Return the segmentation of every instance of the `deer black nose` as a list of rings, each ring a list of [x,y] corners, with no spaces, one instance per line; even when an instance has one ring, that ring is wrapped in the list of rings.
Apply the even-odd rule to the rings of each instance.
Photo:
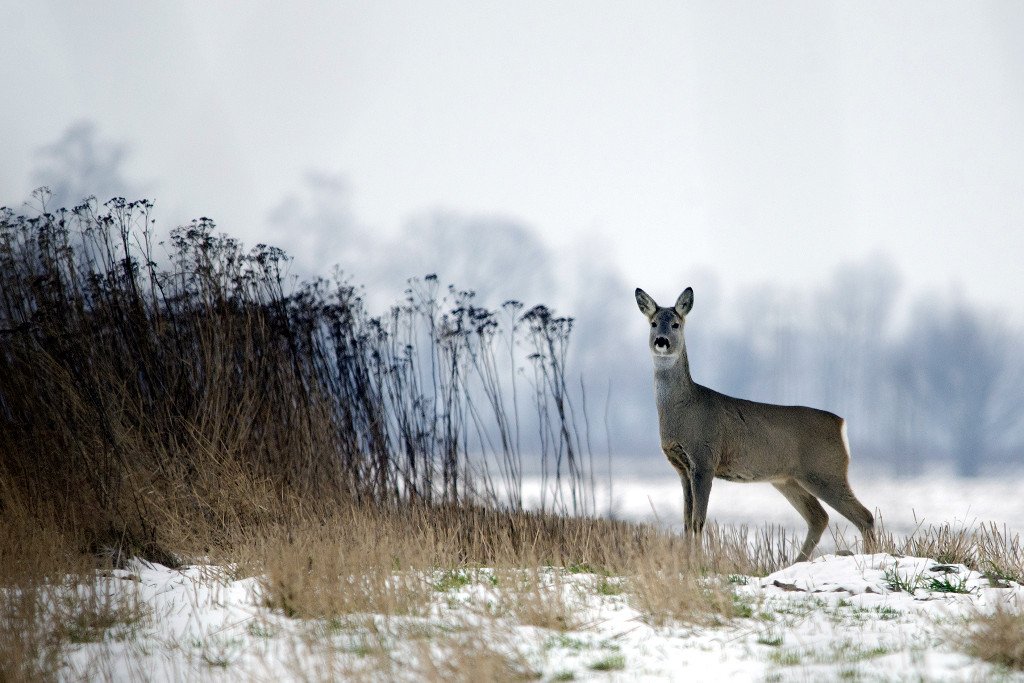
[[[654,348],[663,348],[667,350],[669,347],[669,342],[667,338],[659,336],[654,341]]]

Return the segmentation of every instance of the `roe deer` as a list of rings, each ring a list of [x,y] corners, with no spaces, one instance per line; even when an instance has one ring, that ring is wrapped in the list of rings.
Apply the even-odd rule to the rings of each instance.
[[[713,477],[742,482],[770,482],[795,507],[809,527],[797,561],[807,561],[827,526],[828,516],[818,499],[822,500],[856,525],[863,537],[866,550],[874,546],[873,516],[852,493],[847,477],[849,454],[845,420],[827,411],[801,406],[780,406],[729,397],[692,381],[683,333],[685,320],[693,304],[693,289],[688,287],[678,298],[673,307],[661,307],[639,287],[634,293],[639,307],[651,324],[649,343],[654,365],[654,381],[662,450],[681,476],[685,501],[685,526],[689,534],[699,537],[704,527]]]

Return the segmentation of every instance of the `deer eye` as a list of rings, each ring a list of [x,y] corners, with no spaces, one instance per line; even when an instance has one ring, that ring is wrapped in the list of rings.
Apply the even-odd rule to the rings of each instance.
[[[672,327],[673,329],[677,329],[679,326],[679,324],[677,323],[672,323]]]
[[[651,325],[652,328],[657,326],[657,323],[653,321],[652,320]]]

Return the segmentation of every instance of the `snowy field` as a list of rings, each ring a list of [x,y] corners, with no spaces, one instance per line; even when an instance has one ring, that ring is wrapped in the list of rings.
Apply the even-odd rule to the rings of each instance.
[[[239,680],[266,681],[367,679],[420,681],[484,678],[545,680],[714,681],[934,680],[943,681],[1024,680],[1024,673],[1001,670],[965,655],[960,648],[967,621],[978,614],[1024,601],[1024,586],[1011,583],[998,587],[961,565],[942,565],[930,559],[882,555],[823,556],[761,578],[729,576],[741,616],[715,626],[651,625],[615,580],[593,574],[546,570],[534,575],[554,589],[550,599],[562,599],[574,618],[561,629],[525,625],[502,607],[508,578],[480,568],[463,574],[427,577],[431,597],[419,616],[356,614],[330,620],[295,620],[264,607],[256,577],[238,578],[217,567],[194,566],[180,570],[140,563],[99,579],[102,591],[134,596],[149,616],[129,625],[112,626],[102,640],[76,646],[62,675],[69,680]]]
[[[139,562],[96,578],[92,593],[118,617],[70,645],[61,675],[64,680],[185,681],[424,680],[820,681],[829,680],[1024,681],[1024,672],[1001,669],[964,654],[964,641],[981,616],[1002,606],[1018,611],[1024,608],[1024,586],[930,558],[833,554],[827,534],[815,559],[762,577],[728,576],[726,589],[734,593],[739,615],[704,626],[673,619],[659,622],[638,602],[629,577],[603,576],[586,567],[501,570],[478,568],[394,577],[397,586],[419,585],[415,608],[314,619],[292,618],[268,606],[262,578],[222,567],[198,565],[177,569]],[[853,488],[867,505],[881,510],[888,530],[908,534],[921,523],[970,528],[994,520],[1013,534],[1024,530],[1023,478],[963,481],[947,478],[892,480],[854,477]],[[709,517],[723,524],[780,524],[802,539],[804,524],[771,485],[714,482]],[[677,528],[681,513],[681,495],[677,479],[617,481],[612,490],[612,510],[620,518],[657,521]],[[556,605],[565,612],[551,625],[524,617],[524,599],[535,612]],[[607,509],[607,492],[598,491],[598,506]]]
[[[909,534],[918,528],[947,523],[956,527],[970,527],[993,522],[1013,533],[1024,533],[1024,473],[1015,473],[999,478],[980,478],[968,480],[947,476],[902,479],[862,470],[851,472],[851,486],[862,503],[875,513],[888,531],[903,535]],[[755,527],[770,524],[790,529],[802,537],[806,528],[803,521],[782,495],[768,483],[736,483],[715,479],[711,492],[708,517],[719,524]],[[666,463],[664,477],[616,478],[611,485],[611,512],[615,517],[636,521],[655,521],[674,529],[681,529],[683,501],[680,480]],[[607,476],[597,479],[596,496],[598,512],[606,515],[610,509]],[[831,528],[838,527],[848,540],[856,537],[855,528],[828,506]],[[525,499],[534,506],[538,500],[539,481],[524,482]],[[822,549],[829,548],[830,536],[827,532],[822,541]]]

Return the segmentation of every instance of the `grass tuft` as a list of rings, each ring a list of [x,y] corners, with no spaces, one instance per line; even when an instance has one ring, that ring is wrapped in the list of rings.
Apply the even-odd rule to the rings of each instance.
[[[720,577],[702,572],[690,566],[680,564],[676,558],[662,555],[642,564],[630,578],[629,597],[635,608],[641,612],[649,624],[659,627],[678,623],[703,626],[717,626],[731,619],[749,614],[727,582],[723,582]]]
[[[959,576],[952,577],[948,574],[940,577],[933,577],[929,579],[924,583],[924,587],[928,590],[934,592],[960,594],[966,594],[971,593],[975,590],[967,587],[967,578]]]
[[[625,670],[626,662],[624,655],[610,655],[590,664],[589,668],[595,671],[606,672]]]
[[[967,626],[966,642],[962,644],[965,651],[971,655],[992,663],[1012,669],[1024,670],[1024,614],[1018,605],[1012,606],[1001,604],[992,613],[974,615]]]
[[[894,567],[884,570],[884,576],[885,580],[890,589],[895,592],[904,592],[912,594],[921,586],[922,578],[920,575],[911,575],[905,576],[900,573],[898,562]]]
[[[499,610],[510,615],[524,625],[564,632],[577,630],[583,626],[579,616],[579,606],[559,571],[526,569],[522,570],[511,570],[512,576],[501,584],[512,588],[501,593],[498,602]]]
[[[108,637],[128,639],[150,614],[150,610],[139,600],[137,594],[131,591],[122,592],[111,587],[88,587],[75,593],[65,594],[52,618],[56,623],[56,636],[73,644],[99,642]]]

